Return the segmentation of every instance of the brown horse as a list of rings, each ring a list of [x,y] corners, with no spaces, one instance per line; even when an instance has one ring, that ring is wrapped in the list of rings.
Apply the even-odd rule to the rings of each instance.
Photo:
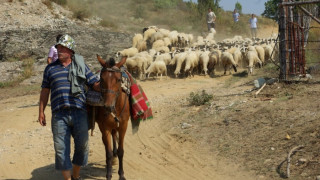
[[[129,99],[127,94],[122,90],[121,85],[122,71],[121,73],[120,67],[126,62],[126,57],[123,57],[121,61],[117,64],[111,65],[107,63],[101,57],[97,55],[97,58],[103,68],[102,68],[100,76],[100,88],[104,103],[104,106],[98,106],[96,114],[96,121],[102,134],[102,139],[105,146],[106,156],[106,160],[107,172],[106,176],[107,180],[111,180],[112,176],[112,161],[113,157],[118,156],[119,164],[119,168],[118,172],[120,180],[125,180],[123,168],[124,143],[124,139],[126,132],[130,115],[129,103]],[[117,132],[119,137],[118,142],[118,148],[117,150],[116,139]],[[113,140],[113,149],[111,143],[111,137]]]

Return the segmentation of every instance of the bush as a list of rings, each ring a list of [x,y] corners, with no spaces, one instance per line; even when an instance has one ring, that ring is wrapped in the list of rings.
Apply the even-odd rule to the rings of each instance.
[[[104,27],[115,28],[116,30],[117,26],[114,22],[108,21],[104,19],[100,21],[99,24],[100,26]]]
[[[145,13],[146,13],[144,7],[140,5],[136,8],[134,15],[135,18],[143,18]]]
[[[49,8],[47,9],[52,9],[52,2],[49,0],[44,0],[41,2]]]
[[[23,70],[21,74],[15,79],[8,81],[4,82],[0,82],[0,88],[13,87],[18,85],[24,80],[29,78],[33,75],[34,75],[33,67],[34,65],[35,59],[31,57],[29,57],[22,60],[22,68]],[[14,58],[9,58],[15,61],[19,60]]]
[[[177,1],[175,0],[154,0],[154,5],[155,9],[159,9],[170,8],[175,8],[177,5]]]
[[[75,18],[83,21],[85,18],[89,18],[90,16],[90,12],[88,10],[84,9],[80,8],[82,9],[77,9],[72,12],[74,13],[73,16]]]
[[[203,91],[201,93],[197,93],[191,92],[189,96],[190,97],[186,99],[188,100],[190,105],[194,105],[198,106],[206,104],[211,100],[213,99],[213,95],[210,95],[205,92],[205,90],[201,90]]]
[[[63,6],[67,5],[67,0],[49,0],[55,3]]]

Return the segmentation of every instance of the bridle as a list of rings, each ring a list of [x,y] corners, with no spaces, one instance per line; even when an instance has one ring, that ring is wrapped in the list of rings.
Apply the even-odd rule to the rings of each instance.
[[[119,86],[119,90],[117,92],[111,89],[107,89],[102,87],[101,79],[100,81],[100,87],[101,95],[103,99],[104,102],[105,100],[103,94],[105,93],[114,94],[116,95],[115,100],[116,98],[115,103],[117,102],[119,95],[121,91],[121,84]],[[102,74],[102,73],[106,71],[108,72],[115,73],[119,73],[121,74],[120,79],[117,79],[117,83],[121,83],[122,78],[122,71],[117,67],[115,66],[111,68],[107,67],[103,67],[100,73],[100,78]],[[114,106],[114,109],[110,108],[110,111],[107,111],[106,109],[106,114],[110,113],[114,118],[116,122],[119,122],[119,120],[116,116],[116,108]],[[125,98],[125,102],[120,114],[120,118],[122,114],[126,105],[126,100]],[[115,113],[113,113],[113,109],[114,111]],[[126,97],[127,99],[127,96]]]
[[[116,94],[116,98],[118,97],[121,89],[121,86],[119,86],[119,91],[116,92],[111,89],[106,89],[102,87],[102,83],[100,83],[100,89],[102,94],[105,93],[107,93]],[[110,72],[121,73],[121,70],[120,69],[115,67],[111,68],[103,67],[100,73],[100,78],[102,74],[102,73],[106,71]],[[121,77],[118,81],[117,79],[118,82],[120,80],[121,82]],[[122,78],[122,73],[121,76]]]

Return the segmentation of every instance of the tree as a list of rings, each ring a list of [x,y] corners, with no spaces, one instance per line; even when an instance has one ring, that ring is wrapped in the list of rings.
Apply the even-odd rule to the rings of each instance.
[[[262,14],[262,15],[271,19],[273,19],[277,21],[278,21],[278,3],[280,3],[283,1],[279,0],[270,0],[266,2],[265,3],[265,9],[263,13]]]
[[[198,11],[201,16],[202,16],[207,13],[208,8],[211,8],[217,15],[218,13],[218,11],[220,7],[219,4],[220,0],[198,0]]]
[[[238,1],[235,5],[235,8],[240,15],[242,12],[242,6]]]

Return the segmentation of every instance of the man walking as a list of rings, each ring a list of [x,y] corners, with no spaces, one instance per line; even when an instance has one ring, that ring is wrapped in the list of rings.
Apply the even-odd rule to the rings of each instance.
[[[46,126],[46,120],[44,111],[47,104],[50,91],[51,109],[52,113],[51,126],[53,135],[55,154],[55,168],[61,171],[65,180],[80,180],[80,168],[87,164],[88,156],[88,127],[86,107],[86,98],[84,92],[84,86],[86,84],[99,92],[99,84],[97,79],[84,62],[83,57],[74,53],[74,49],[75,43],[72,37],[68,35],[63,35],[59,40],[55,46],[58,52],[58,60],[50,64],[45,68],[41,88],[39,110],[39,115],[38,120],[42,126]],[[70,158],[70,141],[72,135],[74,142],[74,152],[72,162]]]
[[[255,14],[252,14],[252,16],[249,21],[250,22],[250,26],[251,30],[252,39],[255,39],[257,36],[257,17],[256,19]]]
[[[208,32],[209,30],[209,33],[211,28],[215,28],[215,24],[216,16],[214,12],[213,12],[211,8],[210,9],[209,7],[207,16],[207,20]]]

